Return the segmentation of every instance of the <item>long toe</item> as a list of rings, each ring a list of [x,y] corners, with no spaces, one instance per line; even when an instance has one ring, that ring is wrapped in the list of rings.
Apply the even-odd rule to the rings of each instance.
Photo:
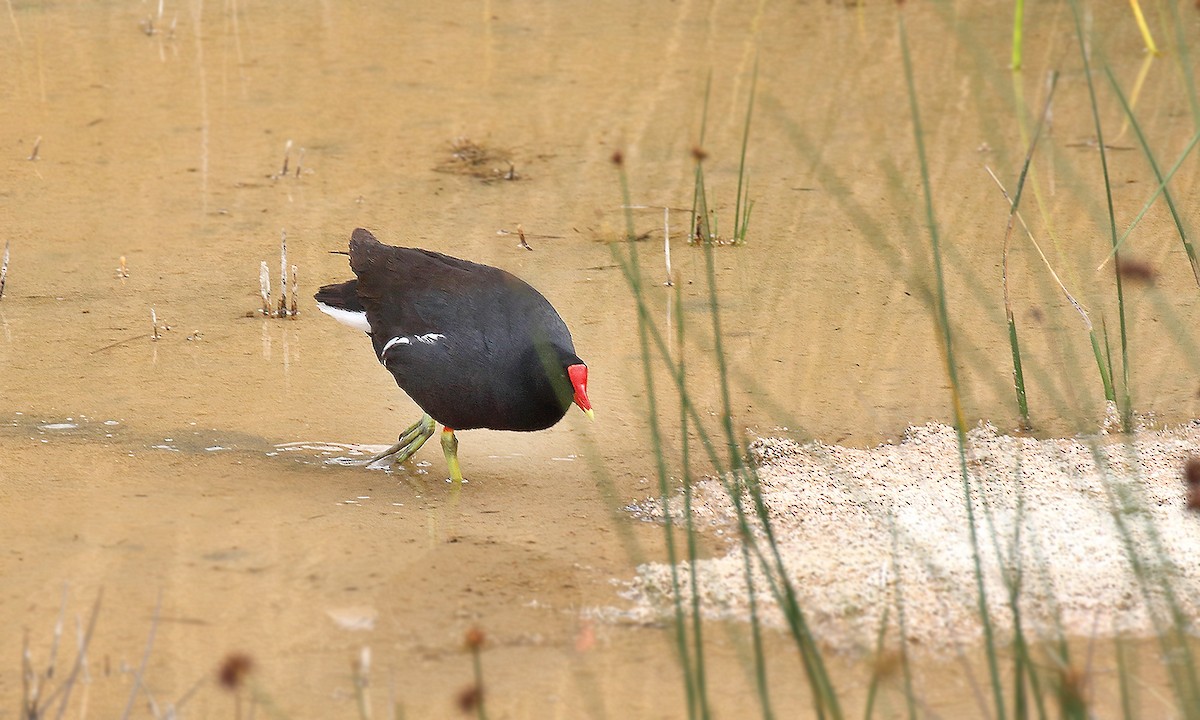
[[[419,420],[400,434],[397,443],[380,453],[372,457],[366,464],[370,465],[390,457],[392,465],[402,463],[409,459],[435,432],[435,422],[428,414],[424,414]]]

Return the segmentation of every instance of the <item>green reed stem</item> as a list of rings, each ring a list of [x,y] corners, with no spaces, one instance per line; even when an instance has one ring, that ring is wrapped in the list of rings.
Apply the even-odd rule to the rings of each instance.
[[[1023,17],[1024,13],[1024,0],[1015,0],[1013,32],[1012,34],[1011,67],[1012,70],[1020,70],[1022,66]]]
[[[478,691],[478,695],[476,707],[477,716],[478,720],[487,720],[488,716],[486,711],[481,654],[481,649],[476,645],[471,648],[475,686]]]
[[[677,650],[683,669],[689,718],[695,718],[698,714],[694,673],[687,640],[678,574],[678,561],[669,502],[668,474],[662,438],[658,422],[657,405],[648,336],[647,325],[652,322],[644,303],[640,301],[641,290],[636,237],[633,223],[630,196],[627,177],[623,165],[618,162],[619,178],[625,215],[630,275],[634,280],[633,291],[638,298],[638,334],[647,396],[649,428],[655,455],[659,484],[660,501],[663,509],[665,541],[670,569],[674,604],[674,636]],[[615,257],[619,255],[615,244],[612,251]]]
[[[744,199],[743,194],[743,184],[745,176],[745,165],[753,108],[755,99],[758,70],[758,59],[756,55],[753,71],[752,80],[744,125],[738,174],[738,178],[733,229],[734,231],[733,244],[740,244],[745,242],[749,223],[750,207],[748,194],[749,190],[747,182]]]
[[[1135,716],[1133,709],[1132,689],[1130,681],[1131,673],[1126,656],[1126,644],[1122,636],[1118,634],[1114,640],[1119,685],[1122,716],[1126,720],[1133,720]]]
[[[1119,535],[1124,553],[1130,565],[1149,618],[1154,628],[1166,669],[1184,717],[1193,718],[1200,717],[1200,683],[1197,679],[1196,668],[1189,645],[1190,640],[1188,630],[1192,623],[1180,607],[1165,567],[1170,567],[1169,559],[1157,540],[1157,533],[1145,512],[1135,503],[1130,483],[1122,483],[1114,478],[1109,471],[1107,458],[1095,440],[1090,445],[1093,461],[1100,472],[1111,515]],[[1146,524],[1142,529],[1155,543],[1158,556],[1151,568],[1138,550],[1131,523],[1139,520]],[[1171,623],[1167,624],[1157,610],[1152,585],[1157,585],[1167,605]]]
[[[1010,242],[1019,208],[1019,204],[1038,141],[1048,115],[1057,81],[1057,72],[1052,75],[1045,103],[1029,145],[1013,196],[1005,232],[1002,271],[1004,304],[1014,371],[1014,382],[1020,416],[1023,428],[1027,429],[1031,428],[1026,390],[1017,330],[1010,295],[1008,265]]]
[[[1101,162],[1102,173],[1104,180],[1110,235],[1114,259],[1114,272],[1118,309],[1122,365],[1123,403],[1120,408],[1124,432],[1132,432],[1132,405],[1126,317],[1115,214],[1106,150],[1094,84],[1091,75],[1090,59],[1084,36],[1077,0],[1070,1],[1088,91]]]
[[[884,644],[891,608],[889,604],[884,610],[877,633],[874,654],[876,666],[872,674],[867,696],[864,713],[864,720],[870,720],[873,715],[876,696],[880,680],[883,675],[884,652]]]
[[[763,569],[772,593],[783,611],[792,635],[800,650],[817,705],[818,717],[824,718],[827,706],[840,719],[841,713],[815,643],[796,601],[795,594],[786,573],[780,573],[785,587],[781,590],[771,571],[772,565],[782,569],[782,564],[769,522],[764,523],[764,530],[774,553],[774,563],[770,563],[760,550],[753,530],[749,524],[742,499],[745,484],[725,482],[725,488],[732,500],[742,548],[749,597],[751,629],[754,640],[756,668],[760,678],[765,678],[765,659],[762,653],[761,628],[757,612],[750,558],[751,553]],[[729,475],[712,440],[704,430],[699,412],[681,384],[677,384],[681,402],[697,431],[697,436],[718,476],[723,478]],[[634,299],[638,306],[639,318],[645,318],[645,327],[660,357],[671,371],[670,376],[673,382],[677,381],[667,345],[657,327],[651,319],[642,294],[635,289]],[[631,287],[640,289],[640,280],[633,275],[634,269],[620,254],[613,252],[619,267]],[[771,717],[764,681],[759,687],[765,715]],[[755,508],[765,515],[760,494]]]
[[[1110,68],[1106,63],[1104,70],[1112,88],[1122,106],[1130,125],[1133,129],[1145,156],[1158,182],[1157,190],[1134,220],[1118,242],[1118,246],[1122,244],[1161,192],[1167,204],[1190,264],[1196,283],[1200,287],[1200,261],[1192,244],[1188,238],[1171,193],[1166,186],[1200,139],[1200,132],[1196,133],[1166,177],[1162,174],[1141,128]]]
[[[686,406],[680,401],[681,459],[684,501],[684,512],[687,535],[687,547],[691,600],[692,642],[695,660],[695,687],[697,707],[701,718],[710,718],[707,691],[707,683],[704,658],[703,625],[698,578],[698,562],[697,533],[694,526],[692,485],[693,481],[690,468],[689,425]],[[676,317],[676,346],[678,350],[676,381],[679,387],[684,387],[686,382],[685,345],[685,317],[681,285],[677,282],[674,287],[674,297],[677,310]]]
[[[950,385],[956,433],[958,439],[960,468],[963,480],[963,491],[975,574],[978,609],[983,629],[991,684],[998,718],[1006,718],[1003,689],[1000,676],[994,632],[989,612],[970,484],[970,476],[966,461],[965,419],[962,407],[961,394],[948,309],[938,229],[932,201],[932,193],[911,59],[904,19],[905,14],[902,8],[897,14],[900,45],[913,123],[914,136],[921,172],[925,214],[929,231],[936,283],[936,313]]]
[[[1200,129],[1200,94],[1197,93],[1189,50],[1189,41],[1185,35],[1188,24],[1180,17],[1178,7],[1173,3],[1164,3],[1172,18],[1172,25],[1175,31],[1175,53],[1180,71],[1185,84],[1195,126]]]
[[[895,522],[893,511],[889,509],[888,514],[888,520],[891,537],[891,551],[892,571],[894,575],[894,596],[897,609],[898,631],[898,648],[904,683],[905,694],[908,716],[909,720],[917,720],[916,696],[914,691],[912,673],[908,660],[907,645],[907,624],[903,594],[903,582],[899,560],[899,535]]]
[[[1106,323],[1102,320],[1105,344],[1102,350],[1097,334],[1094,328],[1089,332],[1089,337],[1095,359],[1100,373],[1106,401],[1116,403],[1115,390],[1113,386],[1112,375],[1111,356],[1108,346]]]

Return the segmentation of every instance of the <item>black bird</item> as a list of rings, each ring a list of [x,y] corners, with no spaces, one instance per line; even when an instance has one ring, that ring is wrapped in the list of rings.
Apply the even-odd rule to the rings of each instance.
[[[433,434],[435,421],[443,425],[442,444],[452,480],[462,482],[454,430],[481,428],[521,431],[543,430],[556,424],[574,402],[590,417],[594,416],[587,394],[587,366],[576,354],[570,332],[557,312],[537,290],[506,271],[427,250],[383,245],[366,229],[358,228],[351,235],[349,257],[356,279],[321,287],[315,296],[319,309],[343,323],[369,333],[378,360],[393,374],[399,387],[424,411],[423,417],[403,432],[395,445],[372,460],[392,457],[395,464],[409,459]]]

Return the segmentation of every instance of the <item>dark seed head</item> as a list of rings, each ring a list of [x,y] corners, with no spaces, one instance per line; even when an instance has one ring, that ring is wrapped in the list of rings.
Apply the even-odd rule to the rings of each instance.
[[[471,650],[476,650],[482,647],[485,640],[485,635],[483,631],[476,627],[472,627],[465,632],[464,641],[467,648]]]
[[[235,691],[240,688],[248,675],[252,672],[254,665],[252,658],[244,653],[235,652],[228,654],[218,669],[218,679],[221,686],[231,691]]]
[[[481,686],[473,684],[460,691],[457,698],[457,702],[460,709],[464,714],[469,714],[475,711],[479,706],[483,698],[483,691]]]
[[[623,166],[624,159],[622,151],[618,149],[614,151],[611,157],[611,161],[617,166],[619,167]]]
[[[707,157],[707,153],[702,148],[698,146],[694,146],[691,151],[694,159],[698,162],[703,162]]]

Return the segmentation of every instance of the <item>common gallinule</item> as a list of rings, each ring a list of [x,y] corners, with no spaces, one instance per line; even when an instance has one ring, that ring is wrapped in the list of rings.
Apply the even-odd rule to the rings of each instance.
[[[370,336],[377,358],[393,374],[398,385],[424,411],[422,418],[401,433],[396,444],[372,460],[392,457],[395,464],[407,460],[435,433],[434,422],[444,425],[441,442],[452,480],[462,482],[454,430],[482,428],[533,432],[551,427],[563,417],[573,401],[590,417],[594,416],[587,394],[587,367],[576,354],[569,329],[549,302],[533,287],[504,270],[426,250],[383,245],[366,229],[354,229],[349,246],[350,265],[357,279],[321,287],[315,296],[320,310]]]

